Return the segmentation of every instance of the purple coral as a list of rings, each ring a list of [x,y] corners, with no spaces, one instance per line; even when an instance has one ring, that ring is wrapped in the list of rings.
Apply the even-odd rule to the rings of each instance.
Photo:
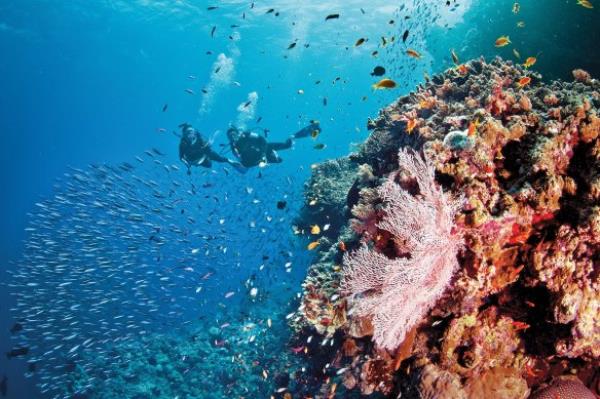
[[[434,169],[427,159],[401,149],[398,156],[399,167],[414,178],[419,188],[419,195],[415,196],[400,186],[391,178],[379,188],[379,194],[387,205],[385,209],[386,214],[377,227],[392,234],[397,254],[409,254],[409,257],[397,257],[393,259],[365,245],[344,257],[344,272],[343,287],[346,293],[352,297],[352,315],[371,318],[374,329],[374,341],[381,347],[392,350],[402,343],[406,335],[425,315],[447,288],[458,265],[456,254],[463,244],[462,236],[455,227],[454,218],[463,203],[462,198],[454,198],[435,183]]]

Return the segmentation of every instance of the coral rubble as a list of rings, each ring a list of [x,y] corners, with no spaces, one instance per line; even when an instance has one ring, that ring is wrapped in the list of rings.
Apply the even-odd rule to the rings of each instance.
[[[600,164],[600,83],[584,71],[574,71],[575,82],[543,82],[541,75],[497,58],[489,63],[480,58],[440,74],[380,112],[378,119],[369,122],[371,135],[356,154],[316,167],[306,191],[306,208],[300,218],[303,225],[335,223],[335,229],[319,239],[318,260],[309,271],[295,324],[298,341],[317,334],[332,347],[321,393],[335,388],[347,395],[378,393],[383,396],[409,398],[526,398],[560,378],[572,378],[560,389],[589,389],[597,393],[600,385]],[[524,75],[532,78],[531,84],[521,88],[517,83]],[[443,203],[449,198],[464,198],[455,205]],[[322,205],[313,198],[325,192]],[[424,306],[414,304],[429,298],[433,301]],[[427,165],[415,168],[422,156]],[[439,240],[450,240],[446,247]]]

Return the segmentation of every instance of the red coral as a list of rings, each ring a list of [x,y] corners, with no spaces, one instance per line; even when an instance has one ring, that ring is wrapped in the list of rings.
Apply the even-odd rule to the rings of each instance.
[[[557,398],[572,399],[595,399],[595,395],[580,382],[578,381],[564,379],[566,380],[558,380],[550,386],[534,393],[531,397],[533,399],[553,399]]]
[[[502,115],[508,109],[508,105],[506,101],[506,95],[503,91],[500,83],[493,88],[492,92],[486,101],[488,102],[487,109],[492,115],[497,116]]]

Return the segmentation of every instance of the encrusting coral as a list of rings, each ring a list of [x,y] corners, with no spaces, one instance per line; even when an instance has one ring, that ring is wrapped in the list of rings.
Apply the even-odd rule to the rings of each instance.
[[[540,75],[499,59],[488,62],[480,59],[442,73],[386,108],[368,127],[374,131],[359,151],[326,167],[316,166],[307,195],[307,205],[319,187],[340,188],[344,192],[327,195],[336,199],[336,230],[319,240],[318,261],[309,272],[299,310],[294,322],[298,342],[320,333],[330,349],[321,355],[330,357],[323,384],[349,395],[378,392],[384,396],[410,398],[525,398],[553,380],[568,375],[598,394],[600,382],[600,151],[600,83],[583,71],[574,71],[575,82],[543,82]],[[328,223],[327,214],[307,211],[300,217],[305,225]],[[531,84],[522,87],[516,84],[524,76],[531,77]],[[339,176],[351,177],[352,182],[339,183]],[[337,169],[330,178],[327,172],[333,165]],[[453,396],[442,395],[446,388]]]

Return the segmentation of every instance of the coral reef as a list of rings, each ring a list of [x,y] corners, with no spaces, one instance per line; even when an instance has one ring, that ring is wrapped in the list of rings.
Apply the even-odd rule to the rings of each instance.
[[[373,132],[357,153],[314,169],[301,219],[303,225],[323,224],[335,219],[336,229],[319,239],[317,262],[309,269],[299,310],[293,319],[298,343],[319,334],[330,349],[321,355],[330,357],[320,392],[342,391],[346,398],[357,393],[407,398],[525,398],[559,378],[575,378],[597,394],[600,383],[600,156],[600,83],[582,70],[574,71],[575,82],[544,82],[539,74],[496,58],[490,63],[480,58],[437,75],[409,95],[403,96],[367,124]],[[311,210],[308,205],[317,192],[328,193],[319,213]],[[526,75],[532,82],[522,87],[517,82]],[[458,204],[443,203],[448,198],[462,198]],[[440,239],[450,240],[451,245],[438,245]],[[407,159],[407,147],[417,155]],[[421,301],[427,305],[415,308],[414,304]]]
[[[152,334],[140,340],[119,343],[111,348],[112,366],[108,371],[102,357],[91,357],[83,359],[87,367],[76,367],[69,375],[69,383],[64,387],[67,397],[138,399],[151,398],[241,398],[266,397],[287,398],[290,391],[297,389],[295,375],[300,372],[301,365],[292,351],[281,352],[281,348],[286,346],[284,323],[278,328],[268,323],[233,322],[207,328],[205,322],[198,322],[184,334]],[[78,392],[73,397],[71,392]]]
[[[305,229],[309,230],[309,226],[303,222],[309,220],[319,220],[332,226],[324,233],[330,237],[335,237],[347,220],[348,210],[346,203],[347,194],[354,182],[354,178],[357,172],[358,165],[347,158],[343,158],[336,160],[331,160],[314,166],[311,177],[305,185],[305,205],[302,210],[301,215],[296,221],[299,225],[299,229]]]

